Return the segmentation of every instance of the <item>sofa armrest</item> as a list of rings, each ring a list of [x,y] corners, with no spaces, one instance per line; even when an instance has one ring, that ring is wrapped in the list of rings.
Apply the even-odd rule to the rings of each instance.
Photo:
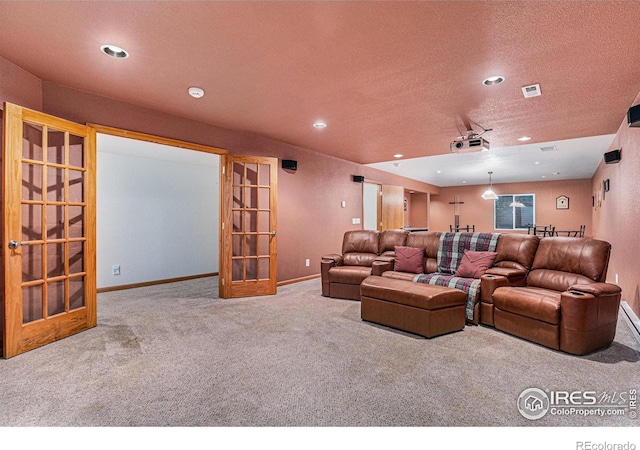
[[[326,254],[328,255],[323,255],[321,259],[323,264],[324,263],[328,263],[332,265],[333,266],[343,265],[343,256],[338,254]]]
[[[372,263],[372,275],[380,276],[383,273],[387,271],[394,271],[394,257],[379,257]]]
[[[509,285],[514,286],[524,286],[526,278],[527,271],[521,268],[511,267],[499,267],[495,266],[488,269],[484,274],[506,277]]]
[[[589,284],[573,285],[569,287],[568,291],[574,291],[593,295],[594,297],[609,296],[621,293],[621,288],[615,284],[607,283],[592,283],[594,284]]]
[[[606,283],[594,283],[586,285],[573,285],[566,291],[561,293],[560,311],[561,315],[560,332],[560,350],[577,355],[583,355],[607,346],[614,340],[621,296],[621,290],[617,285]]]
[[[480,311],[480,323],[491,326],[495,326],[494,319],[494,313],[493,294],[496,289],[510,285],[509,279],[505,276],[485,273],[480,279],[481,280],[480,287],[480,301],[479,305]]]
[[[322,295],[329,297],[330,295],[330,286],[329,271],[332,267],[339,266],[343,265],[343,256],[336,254],[327,254],[322,257],[321,264]]]
[[[491,304],[493,303],[493,293],[496,289],[500,287],[509,286],[509,282],[508,278],[504,276],[498,275],[489,274],[485,273],[480,279],[481,280],[480,295],[481,302]]]

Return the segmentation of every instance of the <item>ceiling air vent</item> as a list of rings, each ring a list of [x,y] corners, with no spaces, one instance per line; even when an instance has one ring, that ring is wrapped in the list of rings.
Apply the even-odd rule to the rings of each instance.
[[[555,151],[558,149],[554,146],[548,146],[544,147],[540,147],[540,151],[543,152],[548,152]]]
[[[523,87],[522,86],[522,91],[525,98],[529,98],[539,96],[541,95],[540,86],[539,84],[533,84],[535,85],[531,85]]]

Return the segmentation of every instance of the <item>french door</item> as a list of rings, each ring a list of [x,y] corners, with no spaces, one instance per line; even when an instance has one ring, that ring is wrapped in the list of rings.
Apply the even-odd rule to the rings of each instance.
[[[2,188],[2,251],[4,320],[3,333],[3,357],[7,358],[96,326],[95,201],[95,131],[88,127],[14,105],[5,103],[3,119]]]
[[[277,289],[277,237],[276,233],[277,171],[277,158],[225,155],[222,167],[223,185],[223,194],[220,259],[221,263],[219,286],[220,297],[225,298],[275,294]]]

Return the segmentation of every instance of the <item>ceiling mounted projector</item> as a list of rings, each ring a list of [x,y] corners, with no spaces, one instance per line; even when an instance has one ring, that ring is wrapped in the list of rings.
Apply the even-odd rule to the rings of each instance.
[[[490,146],[489,142],[483,138],[477,137],[472,138],[460,138],[459,140],[455,140],[450,144],[450,148],[451,152],[458,153],[464,153],[482,151],[488,151]]]

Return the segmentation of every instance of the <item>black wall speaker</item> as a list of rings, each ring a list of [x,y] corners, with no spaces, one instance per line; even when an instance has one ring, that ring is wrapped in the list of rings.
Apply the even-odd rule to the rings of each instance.
[[[605,153],[604,156],[604,160],[605,164],[613,164],[618,163],[621,159],[621,153],[619,149]]]
[[[295,160],[282,160],[282,167],[283,169],[292,170],[297,170],[297,161]]]
[[[353,175],[353,180],[354,182],[363,183],[365,180],[365,176]]]
[[[629,108],[627,115],[628,122],[628,126],[633,127],[640,127],[640,104]]]

